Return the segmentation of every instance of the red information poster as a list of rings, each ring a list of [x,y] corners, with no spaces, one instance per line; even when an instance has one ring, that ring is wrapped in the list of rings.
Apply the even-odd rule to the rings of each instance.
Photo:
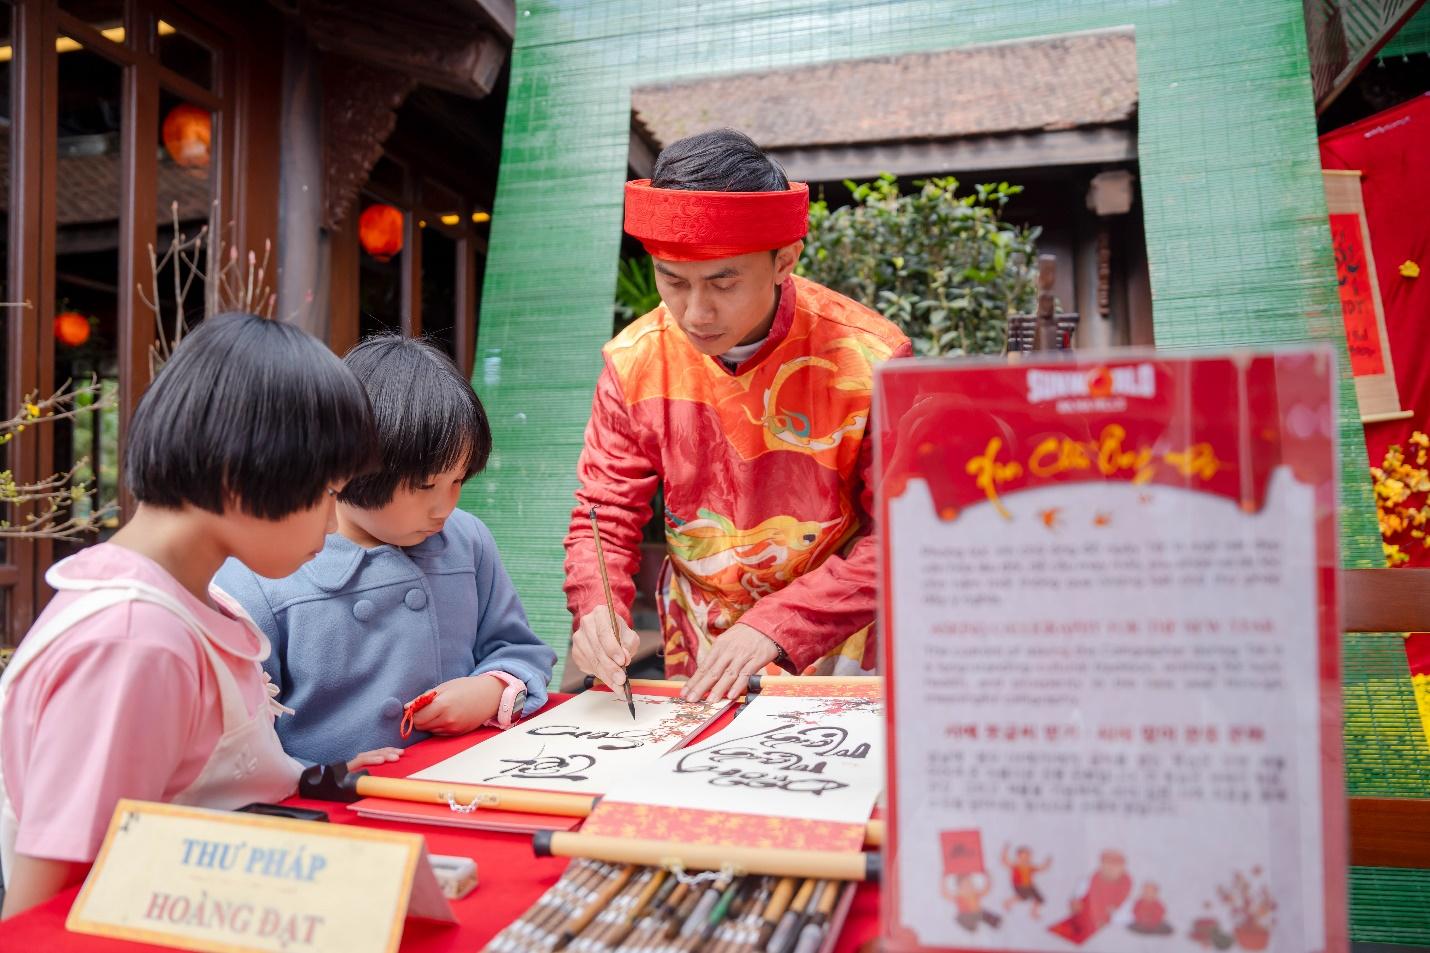
[[[883,641],[889,733],[883,928],[886,951],[938,949],[1130,953],[1264,950],[1343,953],[1347,946],[1336,573],[1334,362],[1329,348],[1208,357],[1139,352],[1045,363],[890,362],[878,372]]]
[[[1373,274],[1368,263],[1365,245],[1363,241],[1361,216],[1353,213],[1339,213],[1329,215],[1336,264],[1339,293],[1342,304],[1352,375],[1358,377],[1385,373],[1379,327],[1372,287]]]

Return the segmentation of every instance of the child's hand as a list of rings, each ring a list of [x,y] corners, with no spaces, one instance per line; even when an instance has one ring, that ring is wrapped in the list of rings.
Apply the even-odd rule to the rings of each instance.
[[[354,771],[367,767],[396,761],[403,754],[403,748],[386,747],[361,753],[347,762],[348,771]]]
[[[481,726],[496,715],[506,683],[496,677],[485,675],[461,677],[447,681],[436,687],[436,696],[431,703],[413,714],[413,725],[415,729],[441,735],[453,735],[465,733]]]

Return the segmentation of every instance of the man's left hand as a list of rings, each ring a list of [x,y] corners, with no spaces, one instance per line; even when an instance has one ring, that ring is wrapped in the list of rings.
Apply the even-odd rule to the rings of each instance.
[[[506,683],[493,676],[485,674],[455,678],[436,686],[437,694],[431,703],[413,714],[413,727],[418,730],[440,735],[457,735],[473,730],[483,725],[496,714]]]
[[[709,648],[702,653],[695,673],[685,685],[681,694],[683,699],[712,701],[721,698],[734,699],[746,690],[749,677],[760,672],[779,656],[779,647],[773,640],[746,624],[738,623],[714,639]]]

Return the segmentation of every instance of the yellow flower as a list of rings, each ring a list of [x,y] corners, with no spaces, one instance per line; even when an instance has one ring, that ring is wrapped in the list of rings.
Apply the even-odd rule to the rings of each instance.
[[[27,414],[32,418],[39,418],[41,415],[41,408],[35,403],[31,402],[26,404],[25,407]]]
[[[1404,277],[1413,279],[1418,277],[1420,273],[1420,266],[1414,261],[1408,259],[1399,266],[1399,273]]]

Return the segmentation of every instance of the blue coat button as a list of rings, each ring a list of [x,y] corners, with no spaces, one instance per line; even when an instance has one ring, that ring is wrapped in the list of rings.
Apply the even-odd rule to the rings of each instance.
[[[391,719],[401,717],[403,710],[403,704],[398,698],[390,697],[382,703],[380,710],[382,717]]]
[[[404,601],[407,607],[414,611],[421,611],[425,606],[427,602],[427,598],[425,592],[421,589],[415,588],[408,591],[404,597]]]
[[[360,621],[367,622],[374,616],[375,607],[371,601],[364,599],[358,601],[353,604],[352,609],[353,615]]]

